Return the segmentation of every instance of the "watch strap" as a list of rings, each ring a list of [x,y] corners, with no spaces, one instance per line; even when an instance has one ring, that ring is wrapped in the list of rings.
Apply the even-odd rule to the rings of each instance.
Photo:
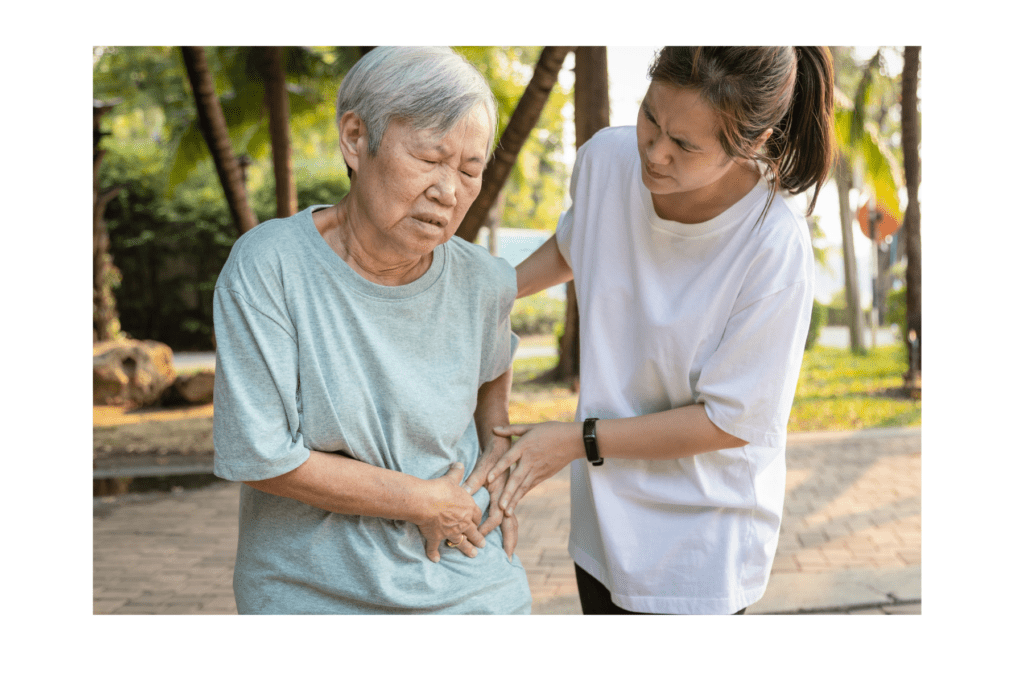
[[[599,419],[591,417],[584,420],[583,427],[583,438],[587,460],[594,466],[598,466],[603,464],[603,459],[599,455],[596,433],[596,421]]]

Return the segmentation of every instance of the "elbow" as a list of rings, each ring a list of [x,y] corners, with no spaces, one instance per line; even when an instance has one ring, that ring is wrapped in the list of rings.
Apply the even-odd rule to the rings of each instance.
[[[727,443],[726,448],[741,448],[747,446],[749,442],[738,437],[732,435],[726,434],[726,441]]]
[[[254,489],[265,493],[287,497],[291,497],[290,490],[295,479],[296,475],[296,469],[291,471],[275,476],[264,479],[256,480],[248,480],[241,482]]]
[[[268,480],[264,480],[242,481],[243,484],[261,492],[268,493],[274,493],[272,484],[273,478]]]

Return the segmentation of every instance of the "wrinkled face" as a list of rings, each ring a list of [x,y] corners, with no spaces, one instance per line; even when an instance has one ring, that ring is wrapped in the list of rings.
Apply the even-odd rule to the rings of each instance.
[[[638,113],[637,124],[638,146],[641,162],[643,183],[655,196],[712,189],[732,167],[732,160],[723,150],[717,138],[717,116],[695,90],[655,81],[650,86]]]
[[[364,126],[356,147],[358,151],[356,158],[346,160],[356,174],[352,187],[359,215],[376,229],[375,239],[377,248],[390,250],[397,256],[412,258],[426,255],[453,235],[480,191],[490,136],[489,119],[483,105],[479,105],[443,136],[433,129],[417,130],[405,121],[393,120],[385,132],[376,156],[369,156]]]

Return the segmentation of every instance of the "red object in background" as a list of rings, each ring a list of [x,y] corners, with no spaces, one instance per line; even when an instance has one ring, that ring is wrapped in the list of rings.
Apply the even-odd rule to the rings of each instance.
[[[882,219],[875,225],[875,242],[883,242],[886,237],[894,233],[900,228],[900,224],[880,206],[876,206],[876,210]],[[868,220],[868,205],[864,204],[857,212],[857,218],[862,230],[863,234],[870,239],[871,235],[870,226]]]

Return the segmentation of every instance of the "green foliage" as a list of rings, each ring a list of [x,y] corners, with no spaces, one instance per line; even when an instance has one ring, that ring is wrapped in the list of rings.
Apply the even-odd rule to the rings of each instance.
[[[890,290],[887,296],[886,315],[886,323],[891,324],[898,324],[900,331],[900,338],[906,341],[908,332],[907,319],[907,304],[906,299],[907,289],[904,285],[897,289]]]
[[[562,111],[571,100],[571,92],[556,82],[549,96],[538,122],[521,150],[504,188],[505,202],[501,222],[503,226],[520,228],[553,229],[562,210],[570,170],[562,155],[564,129]],[[495,94],[499,110],[499,138],[529,81],[542,47],[456,47],[456,51],[462,54],[482,72]]]
[[[312,205],[333,205],[340,201],[349,191],[349,181],[343,164],[302,163],[294,168],[296,181],[297,203],[300,211]],[[276,217],[276,201],[275,188],[272,175],[268,174],[267,181],[250,193],[250,202],[259,222]]]
[[[110,253],[122,276],[122,283],[115,293],[123,330],[132,337],[160,340],[177,349],[209,349],[212,344],[212,293],[215,280],[235,239],[235,230],[213,174],[212,165],[206,164],[204,179],[199,173],[168,202],[162,196],[164,157],[156,147],[120,148],[114,147],[100,166],[103,186],[122,185],[125,189],[107,205],[106,220],[110,234]]]
[[[195,115],[194,101],[178,47],[115,47],[105,46],[94,48],[93,87],[93,98],[103,101],[119,101],[119,105],[104,119],[105,125],[113,125],[115,135],[123,139],[130,136],[143,140],[170,139],[174,131],[184,127]]]
[[[218,93],[231,140],[237,153],[243,152],[252,159],[262,159],[270,155],[270,139],[266,120],[264,79],[260,69],[261,49],[252,47],[219,47],[207,49],[212,71],[222,77],[218,81]],[[326,79],[332,89],[336,89],[343,75],[336,72],[338,68],[349,68],[354,59],[333,60],[330,64],[320,63],[324,53],[298,47],[285,48],[283,57],[288,85],[289,112],[291,117],[301,117],[312,112],[323,114],[319,106],[324,98],[324,83],[317,81]],[[180,130],[172,144],[175,150],[168,177],[167,190],[169,194],[195,169],[199,162],[210,156],[202,137],[196,118],[192,118],[184,129]]]
[[[237,236],[210,161],[203,161],[169,201],[162,194],[162,175],[167,157],[155,146],[123,146],[113,143],[101,167],[102,186],[123,185],[123,191],[108,204],[106,216],[113,259],[123,278],[115,293],[123,330],[133,337],[162,341],[177,350],[202,350],[212,348],[212,296],[217,277]],[[300,209],[312,204],[335,204],[348,190],[348,179],[336,167],[309,165],[296,170]],[[252,193],[253,207],[261,221],[274,217],[276,209],[272,184],[256,188]]]
[[[808,334],[804,350],[808,350],[814,347],[820,335],[821,327],[826,324],[828,307],[814,299],[812,306],[812,312]]]
[[[836,91],[835,130],[839,150],[863,173],[863,184],[869,188],[877,203],[899,222],[903,214],[898,193],[902,180],[899,158],[898,120],[891,114],[899,109],[895,106],[898,89],[895,78],[887,73],[882,47],[864,65],[854,61],[848,48],[833,49],[840,83]]]
[[[807,218],[807,221],[811,236],[812,245],[812,249],[816,263],[829,272],[834,272],[829,257],[832,251],[831,247],[822,247],[817,244],[826,238],[826,236],[820,224],[820,216],[813,215]]]
[[[512,330],[517,334],[522,335],[551,334],[557,332],[558,325],[564,325],[566,302],[562,300],[551,297],[543,292],[516,300],[511,315]]]

